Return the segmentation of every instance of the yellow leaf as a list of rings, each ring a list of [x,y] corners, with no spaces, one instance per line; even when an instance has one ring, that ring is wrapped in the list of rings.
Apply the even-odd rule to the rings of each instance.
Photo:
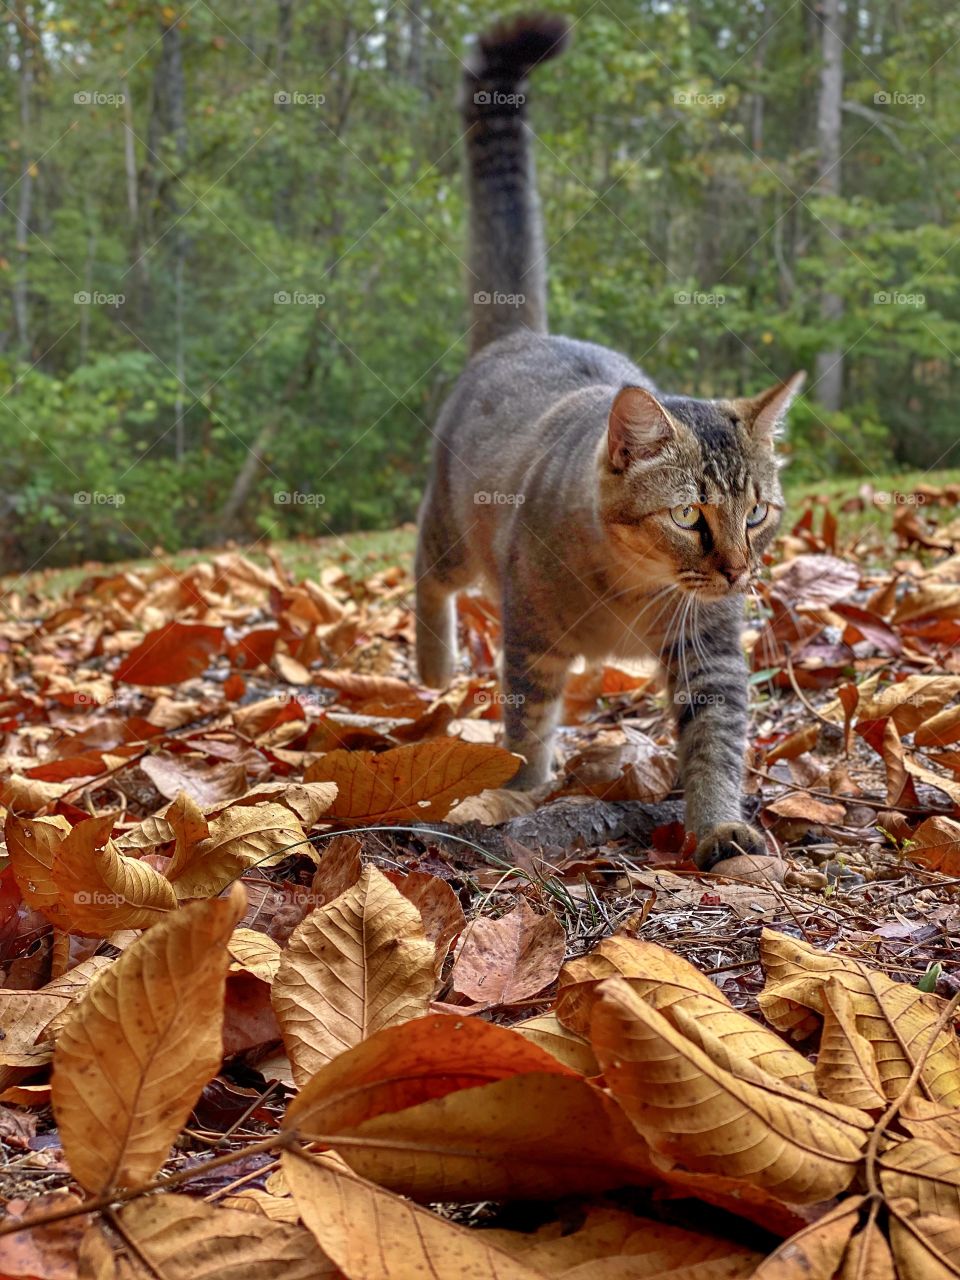
[[[230,972],[247,972],[269,984],[273,981],[280,963],[281,948],[268,934],[252,929],[236,928],[228,941],[228,949],[233,961],[230,965]]]
[[[312,1159],[291,1151],[282,1155],[282,1168],[302,1217],[323,1250],[351,1280],[409,1280],[420,1275],[435,1280],[545,1280],[546,1273],[529,1266],[485,1241],[483,1232],[462,1227],[358,1178],[329,1157]]]
[[[69,928],[69,915],[59,906],[59,892],[51,874],[56,851],[71,828],[67,819],[61,816],[35,819],[21,818],[9,811],[4,826],[5,839],[14,877],[25,902],[62,928]]]
[[[885,1098],[892,1101],[900,1096],[920,1055],[927,1052],[931,1034],[946,1001],[905,984],[899,983],[845,955],[819,951],[810,945],[766,929],[761,940],[761,959],[768,979],[758,1001],[766,1018],[781,1031],[805,1037],[818,1031],[825,1006],[824,990],[831,977],[844,986],[851,997],[858,1032],[871,1044]],[[960,1046],[952,1029],[942,1029],[926,1057],[917,1087],[918,1096],[960,1106]]]
[[[195,843],[184,842],[184,852],[166,872],[179,898],[212,897],[253,864],[268,866],[285,857],[290,847],[304,841],[304,833],[298,821],[289,809],[277,802],[250,805],[236,804],[208,821],[209,836]],[[197,810],[190,819],[194,826],[182,825],[181,830],[195,830]],[[168,817],[173,823],[181,820],[168,811]]]
[[[512,1029],[548,1052],[562,1063],[583,1075],[590,1076],[599,1074],[599,1066],[588,1040],[563,1026],[558,1020],[555,1013],[548,1013],[534,1017],[513,1025]]]
[[[442,819],[457,802],[486,789],[500,787],[516,773],[521,759],[498,747],[441,738],[380,752],[338,750],[327,753],[311,764],[304,775],[306,782],[331,781],[338,785],[338,794],[327,814],[331,819],[385,823]]]
[[[955,1217],[917,1216],[915,1202],[908,1199],[890,1202],[889,1231],[891,1246],[897,1269],[898,1280],[956,1280],[960,1275],[960,1226]]]
[[[426,1014],[435,985],[434,946],[426,937],[419,911],[374,867],[368,865],[355,885],[330,903],[315,909],[297,927],[284,950],[272,989],[273,1004],[297,1083],[302,1086],[323,1064],[378,1030]]]
[[[52,1099],[64,1149],[74,1178],[92,1194],[145,1183],[161,1166],[205,1083],[216,1073],[221,1063],[224,983],[229,957],[225,944],[245,908],[245,891],[237,884],[228,898],[192,904],[172,913],[132,944],[90,989],[60,1033],[54,1056]]]
[[[960,676],[913,674],[902,681],[891,684],[860,703],[857,709],[858,722],[891,718],[901,735],[907,735],[944,708],[960,691]]]
[[[860,1111],[828,1102],[778,1081],[744,1058],[734,1056],[705,1026],[674,1006],[675,1025],[639,998],[625,980],[613,977],[604,983],[591,1020],[591,1041],[610,1089],[663,1164],[676,1163],[691,1171],[734,1176],[797,1204],[812,1203],[840,1194],[854,1178],[872,1121]]]
[[[633,992],[672,1021],[674,1007],[685,1011],[722,1040],[730,1053],[750,1060],[762,1070],[796,1087],[814,1092],[814,1066],[773,1033],[733,1007],[717,986],[686,960],[659,945],[619,935],[604,939],[594,951],[565,964],[560,974],[556,1013],[562,1023],[581,1035],[589,1034],[590,1018],[600,982],[610,977],[626,978]]]
[[[871,1044],[857,1029],[853,999],[844,985],[835,978],[830,978],[823,988],[823,1006],[824,1020],[816,1066],[815,1078],[820,1094],[826,1098],[865,1110],[883,1110],[887,1104]]]
[[[84,820],[67,833],[55,851],[50,874],[58,895],[55,911],[56,923],[70,932],[105,938],[119,929],[147,929],[176,908],[176,897],[168,881],[149,864],[120,854],[109,839],[114,817],[109,814]]]
[[[911,1139],[891,1147],[879,1159],[881,1186],[888,1200],[908,1197],[916,1202],[921,1214],[948,1217],[960,1222],[960,1160],[955,1153],[924,1139]]]
[[[858,1225],[862,1208],[866,1202],[864,1197],[853,1197],[844,1200],[813,1223],[789,1238],[762,1262],[755,1272],[752,1280],[835,1280],[852,1234]],[[869,1280],[866,1274],[861,1280]]]
[[[138,1200],[121,1209],[119,1216],[125,1239],[133,1244],[138,1258],[146,1262],[150,1270],[141,1274],[168,1280],[222,1280],[227,1276],[256,1276],[257,1280],[319,1280],[340,1275],[331,1261],[324,1256],[311,1233],[303,1227],[271,1219],[262,1214],[215,1206],[185,1195],[167,1194]]]
[[[562,1276],[564,1280],[605,1280],[640,1280],[672,1280],[731,1280],[752,1275],[762,1257],[749,1249],[722,1238],[636,1216],[617,1208],[590,1206],[583,1224],[570,1231],[571,1210],[562,1220],[550,1222],[533,1232],[494,1229],[484,1231],[487,1240],[553,1276]]]
[[[874,1221],[868,1221],[862,1229],[851,1237],[838,1280],[897,1280],[894,1262],[887,1240]]]

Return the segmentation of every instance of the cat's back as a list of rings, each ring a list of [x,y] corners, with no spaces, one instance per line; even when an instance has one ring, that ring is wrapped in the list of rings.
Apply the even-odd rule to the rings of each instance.
[[[507,455],[520,461],[531,446],[541,449],[550,443],[551,435],[571,435],[570,446],[586,438],[594,440],[605,427],[605,417],[580,413],[573,433],[563,413],[554,412],[563,400],[588,388],[618,388],[624,385],[642,385],[654,390],[652,382],[631,360],[613,350],[589,342],[519,331],[494,341],[473,356],[444,407],[437,425],[437,433],[448,447],[475,456],[496,447],[501,466]]]

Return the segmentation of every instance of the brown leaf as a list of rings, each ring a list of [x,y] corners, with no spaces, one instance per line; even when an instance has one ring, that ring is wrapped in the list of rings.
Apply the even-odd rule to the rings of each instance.
[[[52,1099],[63,1145],[74,1178],[91,1194],[143,1184],[160,1168],[205,1083],[218,1071],[222,1055],[222,1011],[224,982],[229,959],[226,943],[245,906],[245,893],[238,884],[228,898],[193,904],[172,913],[132,944],[98,980],[62,1028],[53,1057]]]
[[[158,752],[143,758],[139,765],[163,796],[171,800],[181,792],[187,793],[203,808],[210,808],[243,795],[246,789],[246,769],[242,764],[223,761],[212,765],[201,756]]]
[[[819,739],[820,729],[819,723],[815,722],[802,729],[788,735],[782,739],[767,753],[766,762],[770,764],[782,759],[794,759],[805,753],[814,749]]]
[[[858,721],[880,720],[888,717],[893,720],[899,733],[904,736],[912,732],[939,712],[960,693],[960,676],[914,674],[901,681],[893,683],[871,697],[862,700],[858,710]]]
[[[548,1052],[566,1066],[587,1077],[598,1075],[600,1070],[589,1041],[561,1024],[554,1013],[545,1013],[512,1025],[512,1030],[523,1036]]]
[[[318,1280],[340,1276],[338,1269],[321,1251],[311,1233],[303,1227],[216,1205],[210,1205],[186,1195],[168,1194],[137,1200],[120,1210],[119,1219],[126,1240],[133,1243],[137,1255],[151,1269],[141,1274],[152,1277],[161,1276],[166,1280],[222,1280],[227,1276],[256,1276],[258,1280]]]
[[[613,802],[632,801],[655,803],[664,799],[672,789],[676,778],[676,757],[673,750],[658,745],[651,739],[635,735],[631,741],[617,745],[596,744],[586,748],[568,760],[565,767],[567,778],[565,790],[575,790]]]
[[[917,829],[907,847],[907,855],[914,861],[930,869],[952,877],[960,874],[960,823],[948,817],[937,815],[924,820]]]
[[[485,789],[499,787],[516,773],[521,759],[498,747],[464,743],[456,739],[437,739],[378,753],[340,750],[328,753],[309,766],[304,776],[306,781],[332,781],[338,783],[338,795],[328,814],[331,819],[372,822],[426,821],[442,819],[456,802]]]
[[[794,791],[786,794],[765,806],[766,810],[780,817],[801,820],[817,824],[833,824],[843,822],[846,812],[843,805],[822,800],[802,791]]]
[[[438,975],[454,940],[466,926],[466,919],[458,898],[448,883],[440,878],[429,873],[414,871],[405,875],[387,870],[385,875],[404,897],[414,905],[420,913],[426,937],[433,943],[436,949],[436,966]]]
[[[756,1020],[734,1008],[716,985],[689,962],[660,945],[616,934],[603,940],[594,951],[566,963],[561,972],[556,1011],[561,1023],[582,1035],[589,1035],[593,1006],[602,994],[602,982],[611,977],[626,979],[635,994],[671,1021],[676,1008],[685,1011],[721,1041],[732,1056],[745,1058],[770,1075],[795,1087],[815,1093],[813,1065]]]
[[[761,1263],[754,1274],[753,1280],[831,1280],[839,1274],[839,1269],[853,1232],[857,1228],[865,1198],[859,1196],[845,1199],[813,1223],[788,1239]],[[864,1274],[862,1280],[868,1280],[868,1274]]]
[[[52,875],[52,868],[58,849],[71,828],[66,818],[59,816],[36,819],[20,818],[8,811],[4,827],[6,845],[14,877],[25,902],[62,928],[69,929],[70,917],[66,910],[59,907],[60,893]]]
[[[325,905],[353,886],[359,878],[362,870],[361,856],[362,842],[353,835],[343,834],[324,841],[320,847],[320,861],[311,881],[310,894],[315,901],[313,905]]]
[[[81,1207],[81,1199],[70,1192],[61,1191],[47,1194],[34,1194],[28,1199],[12,1198],[5,1203],[5,1225],[12,1226],[19,1221],[24,1223],[24,1229],[0,1238],[0,1273],[7,1280],[77,1280],[77,1252],[91,1217],[83,1214],[47,1225],[42,1229],[29,1229],[30,1218],[45,1213]]]
[[[245,972],[268,984],[273,982],[280,964],[281,949],[277,943],[265,933],[256,930],[238,927],[234,929],[227,945],[232,961],[229,967],[229,972]]]
[[[224,627],[174,621],[146,635],[143,640],[122,662],[115,673],[115,680],[142,685],[157,685],[178,683],[201,675],[214,655],[222,651]]]
[[[761,959],[768,979],[758,1001],[766,1019],[778,1029],[801,1038],[818,1032],[825,1005],[825,985],[834,978],[851,994],[858,1031],[871,1043],[884,1094],[889,1101],[900,1096],[920,1055],[926,1053],[934,1026],[945,1004],[941,999],[894,980],[837,951],[826,953],[798,940],[764,929],[761,941]],[[925,1058],[918,1087],[919,1096],[960,1105],[960,1046],[953,1031],[944,1027]]]
[[[419,913],[375,867],[367,866],[356,885],[325,906],[316,908],[297,926],[284,952],[272,987],[273,1003],[296,1080],[302,1087],[323,1064],[380,1029],[425,1014],[435,985],[434,946],[425,936]]]
[[[960,740],[960,703],[938,712],[917,726],[914,732],[914,744],[919,747],[933,747],[949,745]]]
[[[651,1168],[646,1148],[611,1099],[539,1047],[510,1030],[453,1015],[435,1015],[384,1030],[327,1064],[305,1086],[289,1108],[283,1126],[297,1131],[303,1140],[322,1136],[336,1148],[338,1136],[345,1140],[339,1154],[361,1175],[420,1200],[528,1197],[545,1198],[649,1181]]]
[[[890,1204],[889,1232],[892,1251],[896,1265],[898,1280],[956,1280],[960,1275],[960,1226],[955,1217],[947,1218],[925,1215],[916,1215],[915,1201],[901,1199]]]
[[[556,978],[565,953],[566,937],[562,926],[553,914],[537,915],[522,898],[517,907],[507,915],[496,919],[477,916],[463,933],[450,978],[454,989],[471,999],[488,1007],[524,1000],[539,993]]]
[[[858,567],[848,561],[825,555],[801,555],[773,569],[773,593],[786,604],[811,609],[817,609],[829,606],[853,592],[859,584],[860,574]]]
[[[864,1110],[884,1110],[886,1102],[871,1043],[857,1029],[855,1006],[850,993],[840,980],[831,977],[823,987],[823,1026],[815,1073],[816,1084],[822,1096]]]
[[[68,832],[56,850],[50,873],[58,894],[55,922],[72,932],[104,938],[120,929],[143,929],[155,924],[176,908],[176,897],[168,881],[145,861],[121,855],[108,838],[114,818],[109,815],[83,820]]]
[[[177,854],[166,872],[179,898],[208,897],[215,895],[251,865],[269,866],[282,859],[293,845],[303,847],[304,833],[298,821],[288,808],[275,802],[250,805],[236,804],[210,820],[208,837],[194,844],[178,845]],[[192,814],[193,827],[197,828],[197,811]],[[173,815],[168,810],[168,816],[173,822]]]
[[[671,1013],[677,1027],[639,998],[622,978],[610,978],[604,983],[591,1020],[591,1040],[609,1087],[665,1167],[678,1163],[683,1169],[709,1174],[733,1175],[795,1203],[815,1203],[843,1192],[854,1179],[873,1122],[863,1112],[831,1103],[782,1083],[745,1060],[728,1052],[721,1041],[676,1005]]]
[[[504,1251],[485,1242],[483,1232],[464,1228],[360,1179],[328,1157],[312,1158],[290,1151],[282,1155],[282,1170],[304,1220],[322,1249],[351,1280],[406,1280],[421,1275],[441,1280],[546,1280],[546,1274],[527,1266]]]

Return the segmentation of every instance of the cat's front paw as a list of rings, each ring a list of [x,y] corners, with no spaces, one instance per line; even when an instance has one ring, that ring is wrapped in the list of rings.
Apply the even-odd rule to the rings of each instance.
[[[744,822],[731,822],[718,825],[701,840],[694,854],[694,862],[700,870],[709,870],[724,859],[741,855],[764,855],[768,852],[763,834],[759,830]]]

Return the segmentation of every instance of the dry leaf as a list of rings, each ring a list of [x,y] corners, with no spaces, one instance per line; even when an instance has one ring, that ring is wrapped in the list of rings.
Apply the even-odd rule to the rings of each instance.
[[[115,680],[142,685],[174,684],[202,675],[214,655],[220,652],[223,644],[224,627],[194,623],[172,622],[144,636],[142,641],[123,661],[115,673]]]
[[[235,885],[229,898],[193,904],[172,913],[132,944],[98,980],[61,1030],[54,1054],[52,1100],[65,1152],[74,1178],[91,1194],[143,1184],[160,1168],[206,1082],[218,1071],[222,1056],[223,989],[229,957],[225,944],[245,908],[245,892]]]
[[[884,1110],[887,1104],[871,1043],[858,1031],[853,998],[841,981],[831,977],[823,987],[823,1025],[815,1073],[815,1082],[820,1093],[826,1098],[865,1110]]]
[[[720,1041],[675,1005],[672,1014],[678,1028],[640,999],[625,980],[613,977],[604,983],[591,1020],[591,1041],[612,1092],[666,1168],[675,1163],[695,1172],[733,1175],[795,1203],[813,1203],[833,1197],[848,1188],[856,1173],[872,1123],[864,1113],[825,1101],[779,1082],[747,1061],[728,1054]]]
[[[366,867],[356,885],[325,906],[316,908],[297,927],[284,950],[272,990],[274,1007],[297,1083],[302,1086],[323,1064],[382,1028],[426,1014],[435,983],[434,946],[426,937],[418,910],[373,866]]]
[[[442,819],[458,801],[487,789],[504,785],[518,770],[521,759],[498,747],[464,743],[456,739],[437,739],[380,752],[337,750],[326,754],[309,766],[304,776],[306,781],[332,781],[338,785],[338,794],[328,814],[331,819],[372,822],[428,821]]]
[[[137,1268],[131,1275],[170,1280],[223,1280],[228,1276],[256,1276],[258,1280],[319,1280],[327,1276],[334,1280],[340,1272],[321,1251],[311,1233],[303,1227],[225,1207],[209,1205],[187,1195],[167,1194],[138,1200],[124,1207],[118,1215],[126,1239],[134,1244],[138,1256],[148,1264],[149,1270]]]
[[[865,1198],[859,1196],[845,1199],[809,1226],[787,1240],[763,1261],[754,1273],[752,1280],[835,1280],[852,1234],[858,1225]],[[865,1274],[861,1280],[873,1280]]]
[[[426,937],[435,945],[436,967],[438,975],[451,946],[466,924],[466,919],[458,898],[447,882],[429,873],[415,871],[404,874],[386,871],[386,878],[419,910]]]
[[[565,1027],[559,1022],[555,1013],[546,1013],[514,1024],[512,1029],[548,1052],[566,1066],[588,1077],[598,1075],[600,1069],[588,1040]]]
[[[522,1001],[539,993],[556,978],[565,953],[566,935],[558,920],[551,914],[537,916],[522,898],[517,908],[497,920],[480,916],[472,921],[462,935],[450,977],[454,989],[471,999],[488,1007]]]
[[[540,1048],[512,1031],[452,1015],[436,1015],[380,1032],[319,1070],[289,1107],[284,1126],[295,1129],[303,1140],[321,1137],[336,1147],[338,1135],[346,1140],[339,1153],[362,1176],[420,1200],[523,1197],[546,1198],[650,1181],[651,1168],[646,1147],[610,1098]]]
[[[246,790],[246,770],[243,764],[222,761],[212,765],[200,755],[175,755],[163,751],[142,758],[140,766],[163,796],[171,800],[182,791],[189,795],[204,809],[241,797]]]
[[[179,898],[212,897],[253,865],[269,866],[285,857],[292,846],[307,847],[302,827],[289,809],[275,802],[250,805],[235,804],[208,822],[209,836],[193,844],[178,845],[177,854],[166,872]],[[173,814],[168,810],[168,817],[173,823]]]
[[[742,1057],[771,1075],[795,1087],[815,1092],[813,1064],[752,1018],[733,1007],[716,985],[686,960],[659,945],[616,934],[602,941],[593,952],[566,963],[561,971],[556,1013],[562,1023],[581,1035],[588,1035],[593,1006],[599,996],[598,986],[609,977],[625,978],[636,995],[671,1020],[673,1008],[683,1009],[720,1039],[730,1054]]]
[[[228,949],[233,961],[228,968],[230,972],[246,972],[269,984],[273,981],[280,964],[281,948],[270,936],[262,932],[245,928],[236,928],[228,941]]]
[[[416,1276],[429,1276],[433,1280],[546,1280],[546,1274],[527,1266],[504,1251],[486,1243],[483,1232],[461,1227],[359,1178],[325,1158],[313,1159],[291,1151],[282,1155],[282,1168],[301,1215],[322,1249],[351,1280],[410,1280]]]
[[[924,820],[917,829],[907,847],[908,856],[921,865],[949,876],[960,874],[960,822],[938,814]]]
[[[960,1105],[960,1047],[952,1030],[942,1028],[931,1051],[927,1051],[931,1033],[944,1006],[944,1001],[894,980],[836,952],[824,953],[806,944],[770,930],[763,930],[760,955],[768,979],[758,1001],[767,1020],[780,1030],[802,1038],[818,1032],[825,1005],[824,989],[833,977],[850,992],[858,1032],[871,1043],[885,1097],[890,1101],[900,1096],[911,1074],[918,1055],[927,1053],[918,1085],[920,1096]]]

